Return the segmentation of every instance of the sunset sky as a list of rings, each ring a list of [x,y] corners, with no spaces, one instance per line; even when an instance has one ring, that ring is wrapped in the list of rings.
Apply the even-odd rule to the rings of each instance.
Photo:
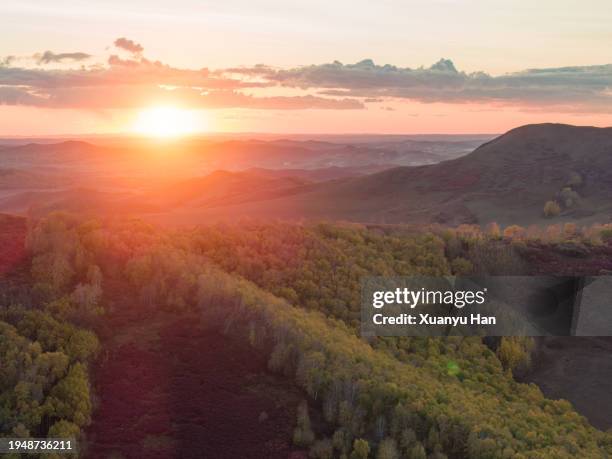
[[[172,2],[132,1],[9,0],[0,3],[0,135],[7,136],[142,132],[166,128],[173,132],[399,133],[497,133],[528,122],[559,122],[608,126],[612,124],[612,12],[609,0],[571,1],[428,0],[424,1],[312,1],[306,2],[227,0],[221,2],[178,0]]]

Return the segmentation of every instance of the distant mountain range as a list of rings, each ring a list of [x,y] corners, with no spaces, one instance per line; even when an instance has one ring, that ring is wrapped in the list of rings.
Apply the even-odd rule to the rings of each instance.
[[[540,124],[517,128],[479,147],[468,155],[436,164],[413,167],[396,167],[370,175],[322,183],[298,193],[293,193],[266,201],[256,201],[211,210],[202,214],[202,218],[223,218],[239,215],[266,217],[328,219],[383,223],[438,223],[454,225],[464,223],[487,223],[493,221],[503,224],[547,224],[561,221],[608,222],[612,214],[612,127],[607,129],[551,124]],[[560,215],[546,219],[542,212],[546,201],[558,202],[561,208]],[[190,218],[179,211],[175,217],[180,221]]]
[[[5,188],[0,181],[0,211],[28,211],[40,214],[56,209],[95,213],[117,212],[135,214],[166,223],[195,223],[219,219],[243,217],[344,220],[377,223],[437,223],[453,225],[462,223],[545,224],[569,220],[587,223],[609,221],[612,214],[612,128],[579,127],[555,124],[521,126],[466,153],[466,138],[456,142],[409,140],[349,144],[315,141],[276,140],[272,141],[236,140],[208,143],[188,142],[171,146],[169,152],[162,146],[99,146],[73,141],[60,144],[10,146],[0,150],[0,169],[6,165],[11,169]],[[38,183],[52,184],[64,173],[68,185],[60,189],[33,191]],[[543,210],[547,201],[558,203],[560,214],[545,216]],[[208,173],[219,167],[229,170]],[[27,190],[19,191],[19,180]],[[27,173],[35,174],[29,184]],[[39,174],[47,174],[46,182]]]

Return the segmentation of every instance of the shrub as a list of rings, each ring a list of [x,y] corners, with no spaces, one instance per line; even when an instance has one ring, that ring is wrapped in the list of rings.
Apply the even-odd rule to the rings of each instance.
[[[544,206],[543,212],[545,217],[550,218],[558,216],[560,213],[561,209],[559,205],[556,201],[547,201]]]

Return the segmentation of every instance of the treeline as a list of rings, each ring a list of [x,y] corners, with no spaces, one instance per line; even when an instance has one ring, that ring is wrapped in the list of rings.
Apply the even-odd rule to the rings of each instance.
[[[0,435],[19,438],[38,437],[61,437],[78,438],[81,428],[90,423],[92,408],[90,383],[88,368],[100,345],[94,333],[78,325],[78,321],[100,313],[101,272],[91,265],[87,265],[78,249],[78,234],[70,235],[70,229],[76,229],[76,222],[63,217],[46,220],[29,235],[29,246],[34,255],[30,267],[20,273],[10,273],[0,281],[0,400]],[[86,277],[95,287],[85,281],[79,282]]]
[[[535,225],[524,227],[517,225],[510,225],[502,229],[498,224],[492,223],[483,228],[477,225],[461,225],[456,228],[431,227],[430,230],[445,241],[447,257],[455,274],[514,275],[529,275],[535,267],[525,262],[525,256],[534,251],[546,251],[579,258],[587,258],[601,249],[608,250],[612,244],[612,224],[596,224],[589,226],[579,226],[574,223],[569,222],[542,227]],[[575,274],[588,275],[600,275],[599,271],[585,273],[581,272]]]
[[[75,292],[78,285],[95,286],[89,273],[98,266],[103,280],[120,283],[122,291],[149,307],[177,311],[199,311],[203,321],[213,323],[269,355],[269,367],[294,379],[320,409],[335,432],[330,438],[315,439],[309,430],[308,406],[299,409],[295,441],[309,447],[315,457],[438,458],[600,458],[612,453],[610,436],[591,427],[566,401],[546,400],[536,386],[516,383],[504,370],[499,358],[478,339],[380,340],[374,347],[356,336],[354,315],[360,275],[369,274],[445,274],[451,271],[444,239],[436,235],[388,235],[357,227],[266,225],[259,227],[226,227],[189,231],[161,232],[141,223],[120,222],[112,225],[79,224],[59,215],[39,224],[33,249],[35,257],[45,257],[45,266],[55,267],[37,280],[44,285],[36,289],[57,301],[58,291],[70,290],[65,315],[84,321],[98,310],[94,301],[81,302]],[[70,248],[59,249],[54,241],[70,241]],[[503,355],[512,354],[512,346],[505,346]]]

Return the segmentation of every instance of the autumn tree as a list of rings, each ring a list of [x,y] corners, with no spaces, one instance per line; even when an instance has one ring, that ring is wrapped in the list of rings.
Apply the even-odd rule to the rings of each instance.
[[[353,449],[351,453],[350,459],[368,459],[370,452],[370,447],[368,441],[360,438],[361,439],[356,439],[353,443]]]

